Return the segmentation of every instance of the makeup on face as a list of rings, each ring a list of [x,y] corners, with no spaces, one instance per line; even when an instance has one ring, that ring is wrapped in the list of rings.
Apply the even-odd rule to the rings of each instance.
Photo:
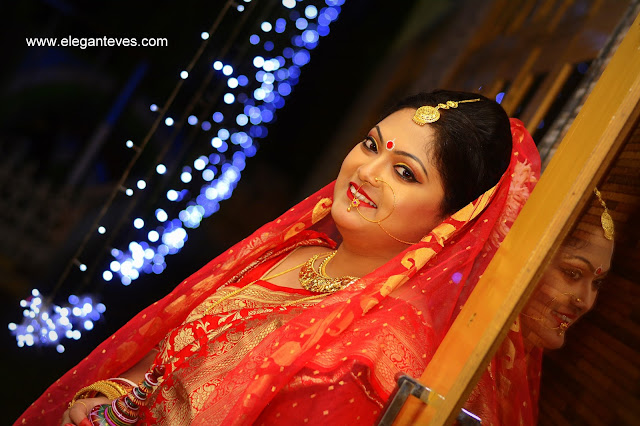
[[[599,289],[609,270],[613,248],[613,242],[605,239],[601,231],[592,233],[582,233],[578,239],[574,237],[573,242],[562,245],[544,272],[536,289],[522,312],[521,321],[524,335],[534,335],[537,345],[550,349],[558,348],[563,345],[565,332],[582,316],[593,307]]]
[[[350,182],[349,187],[347,193],[347,197],[352,201],[346,211],[351,211],[351,208],[354,207],[377,208],[377,206],[370,197],[365,191],[362,187],[363,185],[358,186],[354,182]]]
[[[361,142],[354,147],[344,160],[336,181],[332,214],[343,235],[350,231],[357,236],[359,245],[365,234],[379,245],[389,244],[391,240],[416,242],[442,221],[441,207],[444,197],[444,192],[437,168],[432,165],[429,157],[435,138],[433,128],[415,126],[411,121],[412,110],[403,110],[392,114],[371,129]],[[372,229],[378,224],[378,230]],[[395,250],[395,243],[391,242]]]
[[[403,150],[395,150],[396,146],[396,138],[386,141],[386,149],[389,151],[393,151],[393,153],[398,155],[407,157],[411,159],[417,163],[420,167],[424,174],[427,179],[429,179],[429,175],[427,171],[423,161],[417,156],[413,154]],[[379,141],[383,141],[385,139],[382,134],[382,132],[379,125],[376,125],[375,128],[379,137]],[[371,131],[367,137],[371,139],[377,146],[378,142],[375,138]]]

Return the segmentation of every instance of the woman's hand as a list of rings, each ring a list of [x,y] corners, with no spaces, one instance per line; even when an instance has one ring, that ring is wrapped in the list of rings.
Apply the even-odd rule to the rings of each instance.
[[[63,426],[71,425],[84,426],[91,426],[90,420],[87,418],[89,413],[94,406],[104,404],[110,404],[112,401],[105,397],[97,397],[93,398],[79,399],[68,409],[64,412],[61,424]]]

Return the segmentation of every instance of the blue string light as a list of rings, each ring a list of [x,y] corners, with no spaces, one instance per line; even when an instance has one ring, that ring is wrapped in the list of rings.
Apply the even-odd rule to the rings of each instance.
[[[276,110],[282,108],[298,81],[301,70],[310,60],[310,51],[316,47],[320,38],[329,34],[329,25],[338,18],[344,0],[325,0],[326,7],[303,5],[304,1],[282,0],[282,15],[272,22],[266,21],[259,23],[247,40],[255,48],[263,48],[250,61],[256,74],[236,74],[243,64],[229,64],[217,59],[211,66],[227,84],[228,92],[223,94],[224,108],[210,117],[214,124],[205,120],[199,124],[203,132],[215,131],[209,142],[214,152],[203,153],[193,162],[193,166],[184,166],[180,174],[180,182],[188,187],[166,190],[166,202],[173,204],[185,202],[186,206],[172,220],[167,212],[174,208],[157,206],[151,219],[135,218],[132,224],[145,238],[138,241],[131,241],[126,250],[112,249],[108,268],[102,272],[102,278],[108,282],[118,279],[126,287],[143,274],[161,274],[166,268],[166,257],[179,252],[188,239],[187,229],[196,229],[203,220],[219,210],[221,202],[231,196],[240,179],[247,160],[257,154],[256,140],[267,136],[268,131],[264,124],[276,120]],[[70,296],[67,304],[46,306],[38,290],[33,290],[31,299],[21,301],[24,317],[21,324],[9,323],[9,328],[16,337],[18,346],[55,345],[59,353],[65,351],[60,339],[79,339],[84,331],[92,330],[106,308],[103,304],[95,302],[91,296]],[[165,175],[168,167],[159,163],[154,170],[159,175]],[[291,42],[277,52],[276,38]],[[143,191],[149,184],[143,180],[138,180],[136,186]],[[194,126],[198,123],[198,117],[188,116],[187,123]],[[174,119],[168,116],[164,120],[165,126],[174,126]],[[196,181],[203,182],[199,190],[189,189]],[[190,75],[185,69],[178,77],[185,80]],[[202,31],[200,38],[207,41],[209,34]],[[152,103],[150,110],[156,112],[160,108]],[[134,148],[133,141],[127,141],[127,147]],[[127,195],[133,195],[133,189],[126,188]],[[106,228],[100,226],[99,233],[104,235]],[[231,111],[242,105],[240,113]],[[287,27],[290,33],[284,36]],[[292,23],[289,27],[287,17]]]
[[[23,320],[20,324],[10,323],[7,327],[16,337],[18,347],[41,345],[55,345],[57,352],[61,353],[65,352],[65,346],[60,342],[65,338],[75,340],[80,339],[83,332],[93,329],[95,322],[99,321],[106,308],[102,303],[96,303],[94,297],[89,295],[78,296],[74,295],[69,296],[67,305],[46,304],[38,289],[33,289],[29,298],[20,301],[20,305],[23,309]]]

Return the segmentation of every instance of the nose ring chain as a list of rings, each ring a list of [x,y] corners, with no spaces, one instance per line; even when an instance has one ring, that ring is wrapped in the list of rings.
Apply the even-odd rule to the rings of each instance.
[[[364,181],[362,185],[358,188],[356,188],[356,194],[354,194],[354,197],[347,209],[347,211],[351,211],[351,208],[354,207],[360,216],[365,220],[371,223],[375,223],[390,237],[395,240],[404,244],[411,245],[418,243],[416,242],[409,242],[401,239],[394,236],[382,226],[381,222],[389,218],[395,209],[396,199],[395,192],[390,184],[385,181],[377,177],[373,179],[377,182],[381,182],[390,188],[393,196],[393,205],[391,211],[383,219],[377,220],[373,220],[368,218],[363,215],[359,209],[360,201],[356,196],[361,188],[366,184],[371,182]]]
[[[373,220],[366,217],[359,211],[360,200],[358,200],[356,196],[361,188],[366,184],[371,183],[365,180],[361,186],[356,189],[356,193],[348,208],[347,207],[347,211],[351,211],[351,206],[355,207],[357,212],[359,213],[362,218],[369,222],[378,224],[384,220],[390,217],[393,212],[395,208],[395,201],[396,203],[395,193],[392,187],[386,182],[379,178],[375,178],[375,181],[382,182],[387,185],[391,189],[393,196],[393,200],[394,200],[392,208],[390,212],[383,219],[377,220]]]
[[[570,321],[564,321],[557,327],[549,327],[544,324],[544,318],[540,317],[535,317],[522,313],[521,315],[537,321],[541,323],[542,327],[552,330],[557,330],[558,336],[563,336],[570,325]],[[544,305],[545,311],[543,314],[551,313],[551,306],[555,300],[557,300],[559,296],[556,296],[549,301]],[[567,296],[573,301],[579,303],[583,300],[572,293],[562,293],[560,296]]]

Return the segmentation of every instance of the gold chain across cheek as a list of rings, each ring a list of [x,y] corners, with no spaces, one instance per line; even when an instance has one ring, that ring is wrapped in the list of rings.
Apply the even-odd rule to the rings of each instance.
[[[370,219],[363,215],[359,208],[361,202],[357,199],[357,195],[362,187],[366,184],[371,182],[364,181],[362,185],[358,188],[356,188],[356,192],[353,199],[347,208],[347,211],[350,212],[352,207],[354,207],[359,215],[365,220],[371,223],[377,224],[389,237],[399,242],[404,244],[409,245],[417,244],[419,242],[410,242],[399,238],[393,235],[383,226],[381,222],[389,218],[394,211],[395,210],[396,200],[395,192],[392,186],[387,182],[382,179],[376,177],[375,180],[377,182],[381,182],[390,188],[393,196],[393,205],[391,211],[382,219],[378,220],[374,220]]]

